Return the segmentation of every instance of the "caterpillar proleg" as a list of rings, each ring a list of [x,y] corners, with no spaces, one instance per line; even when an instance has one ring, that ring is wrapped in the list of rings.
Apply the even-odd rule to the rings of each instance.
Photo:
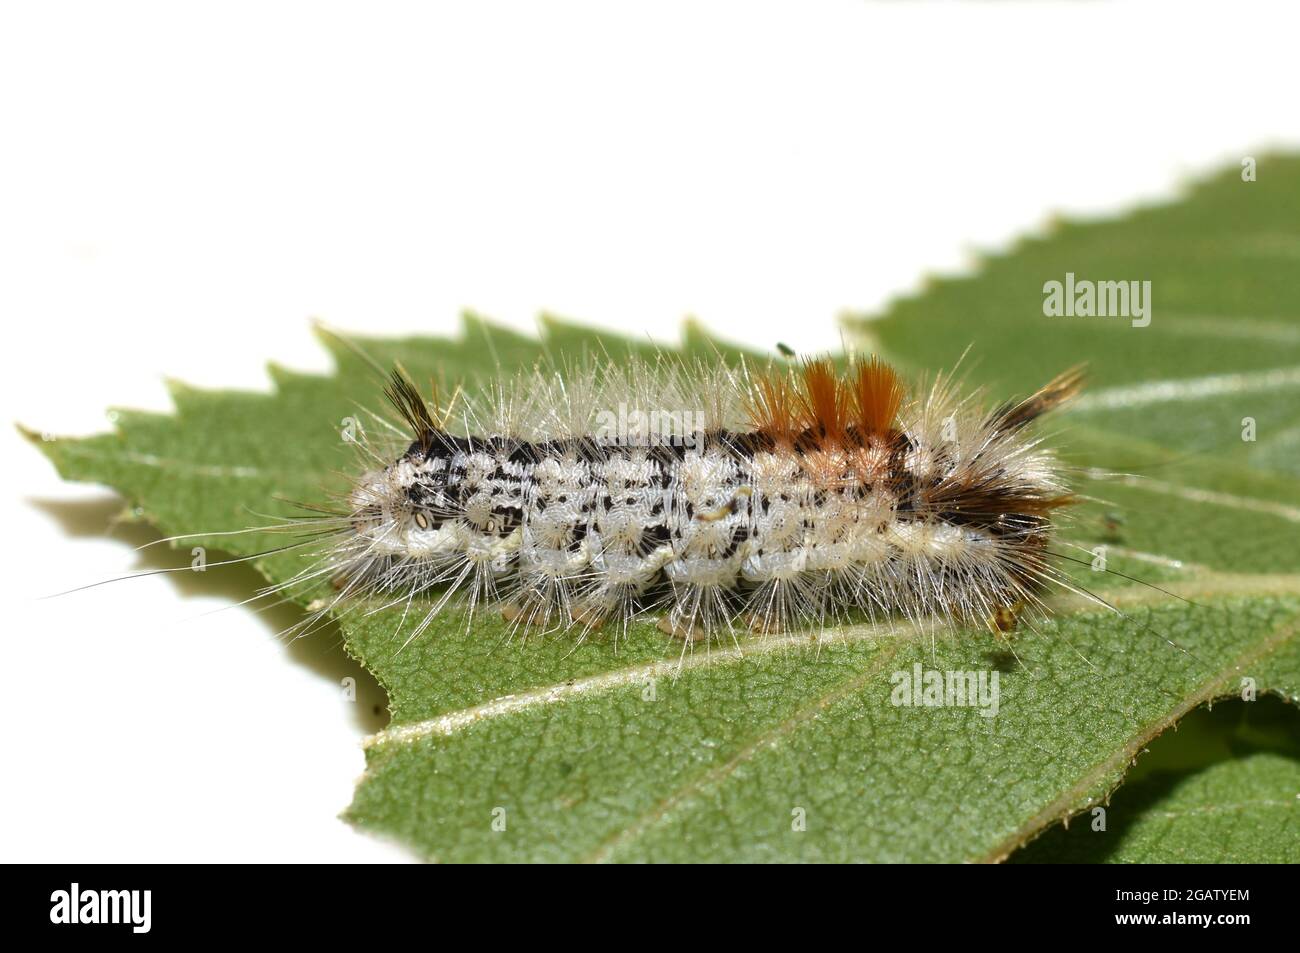
[[[1023,606],[1042,607],[1042,592],[1064,580],[1048,552],[1058,511],[1076,500],[1053,453],[1034,432],[1033,422],[1079,392],[1081,370],[1067,371],[1027,398],[991,408],[944,376],[911,393],[891,367],[872,357],[838,364],[820,357],[763,368],[680,362],[593,364],[571,375],[539,370],[499,384],[484,398],[426,399],[404,371],[394,370],[386,393],[405,427],[402,449],[386,455],[370,442],[358,443],[365,463],[340,509],[322,523],[332,531],[305,578],[329,577],[335,591],[316,608],[325,614],[360,598],[406,605],[413,639],[450,603],[499,612],[514,625],[585,634],[653,614],[664,632],[690,641],[745,631],[764,633],[828,625],[852,616],[942,619],[1003,629]]]

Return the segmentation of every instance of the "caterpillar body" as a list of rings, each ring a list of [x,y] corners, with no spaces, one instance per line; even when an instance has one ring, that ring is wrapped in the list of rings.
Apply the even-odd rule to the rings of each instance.
[[[850,616],[928,618],[995,624],[1064,579],[1048,552],[1058,510],[1074,501],[1060,464],[1029,425],[1080,390],[1081,371],[1068,371],[1028,398],[990,409],[942,376],[912,398],[892,368],[872,357],[838,365],[822,358],[762,369],[681,363],[598,365],[570,375],[537,371],[496,387],[489,397],[446,408],[424,398],[405,372],[395,370],[386,394],[404,421],[409,445],[388,458],[367,442],[360,446],[369,463],[327,525],[331,540],[301,578],[330,577],[335,591],[318,610],[323,615],[360,596],[404,604],[416,621],[407,641],[419,635],[448,603],[498,610],[513,624],[589,633],[611,622],[624,628],[638,615],[657,614],[663,631],[690,641],[738,631],[766,632],[827,625]],[[655,432],[653,413],[635,412],[636,426],[611,432],[612,407],[668,408],[660,419],[696,421],[690,431]]]

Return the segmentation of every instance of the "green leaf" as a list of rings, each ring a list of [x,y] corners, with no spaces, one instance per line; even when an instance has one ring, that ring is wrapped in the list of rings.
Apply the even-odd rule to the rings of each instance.
[[[1229,174],[1201,185],[1184,200],[1109,222],[1067,225],[985,263],[975,278],[942,280],[875,320],[850,320],[850,333],[914,371],[950,368],[970,345],[966,375],[1001,396],[1031,388],[1084,357],[1091,360],[1094,386],[1080,410],[1060,421],[1065,456],[1080,467],[1142,474],[1083,484],[1094,497],[1065,531],[1084,559],[1071,574],[1124,611],[1116,615],[1075,594],[1058,596],[1055,615],[1004,644],[979,631],[948,637],[903,626],[852,626],[816,635],[797,633],[687,651],[646,624],[622,638],[510,640],[502,622],[448,615],[403,651],[395,609],[344,622],[345,645],[389,691],[393,724],[367,742],[367,771],[346,814],[356,825],[398,836],[427,857],[445,860],[999,860],[1064,817],[1102,803],[1150,741],[1207,700],[1238,694],[1243,677],[1293,703],[1300,699],[1300,552],[1296,549],[1300,293],[1292,277],[1300,236],[1300,159],[1261,159],[1255,184]],[[350,457],[338,434],[342,419],[380,402],[374,374],[340,339],[326,335],[338,371],[325,378],[273,369],[273,395],[203,392],[177,386],[175,416],[119,412],[116,433],[80,440],[39,441],[65,477],[115,486],[165,533],[231,531],[251,526],[281,498],[312,501],[340,488]],[[471,317],[461,339],[355,342],[382,364],[399,359],[418,380],[430,375],[478,386],[498,371],[602,349],[615,357],[638,344],[550,321],[541,340],[513,335]],[[1044,317],[1042,286],[1070,271],[1082,278],[1152,280],[1155,316],[1145,329],[1119,319]],[[974,707],[905,707],[892,704],[894,673],[996,670],[1001,694],[995,718]],[[277,545],[279,536],[213,536],[190,542],[244,556]],[[302,566],[301,559],[283,554],[256,560],[266,578],[284,581]],[[738,355],[689,327],[683,349]],[[1110,575],[1090,572],[1091,549],[1107,544]],[[1136,812],[1169,810],[1160,799],[1133,799]],[[1241,419],[1256,418],[1259,440],[1243,443]],[[1272,857],[1263,843],[1242,840],[1241,852]]]
[[[1300,854],[1300,738],[1295,731],[1296,711],[1273,698],[1250,703],[1236,700],[1193,712],[1149,747],[1102,815],[1085,815],[1067,828],[1059,826],[1011,858],[1016,862],[1294,863]]]

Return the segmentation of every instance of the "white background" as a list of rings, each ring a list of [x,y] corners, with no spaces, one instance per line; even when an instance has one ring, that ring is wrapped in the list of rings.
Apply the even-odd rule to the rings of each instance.
[[[541,310],[671,341],[687,313],[722,335],[767,348],[781,339],[802,351],[836,346],[838,312],[878,309],[932,272],[963,268],[972,248],[998,247],[1060,212],[1099,215],[1175,194],[1188,177],[1300,139],[1295,25],[1287,4],[734,2],[659,3],[297,4],[5,3],[0,9],[0,319],[4,324],[3,408],[10,419],[59,434],[101,431],[108,404],[166,409],[165,374],[201,385],[265,388],[264,361],[327,370],[308,318],[371,334],[452,331],[463,307],[527,329]],[[405,850],[356,833],[337,819],[363,766],[359,738],[382,725],[377,689],[362,676],[358,704],[343,701],[338,680],[358,673],[326,639],[285,646],[272,637],[283,621],[227,607],[250,591],[247,574],[143,578],[43,602],[33,597],[152,565],[129,550],[151,536],[133,528],[102,538],[120,503],[106,489],[62,485],[42,457],[10,431],[4,439],[3,678],[0,684],[0,860],[404,860]]]

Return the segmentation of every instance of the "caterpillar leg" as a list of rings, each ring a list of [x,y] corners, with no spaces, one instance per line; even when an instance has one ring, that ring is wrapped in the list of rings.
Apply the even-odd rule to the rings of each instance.
[[[989,627],[999,641],[1011,641],[1014,632],[1018,625],[1020,616],[1025,606],[1023,600],[1019,600],[1011,605],[1001,605],[997,607],[989,620]]]
[[[722,632],[733,630],[737,609],[726,587],[718,582],[712,580],[707,582],[687,582],[674,585],[671,600],[671,609],[660,619],[658,626],[660,630],[676,638],[689,642],[706,641]]]
[[[657,625],[659,630],[673,637],[686,642],[707,641],[708,633],[702,625],[698,625],[696,620],[679,613],[676,608],[661,617]]]
[[[500,610],[502,619],[511,625],[522,624],[542,624],[545,620],[540,617],[540,607],[534,604],[515,601],[504,603]]]
[[[571,622],[587,631],[593,631],[602,627],[609,619],[611,612],[610,607],[595,600],[587,600],[575,605],[570,616]]]
[[[502,618],[512,626],[528,625],[547,628],[558,623],[562,627],[568,624],[571,593],[564,581],[544,576],[517,591],[510,600],[502,604],[501,611]]]

